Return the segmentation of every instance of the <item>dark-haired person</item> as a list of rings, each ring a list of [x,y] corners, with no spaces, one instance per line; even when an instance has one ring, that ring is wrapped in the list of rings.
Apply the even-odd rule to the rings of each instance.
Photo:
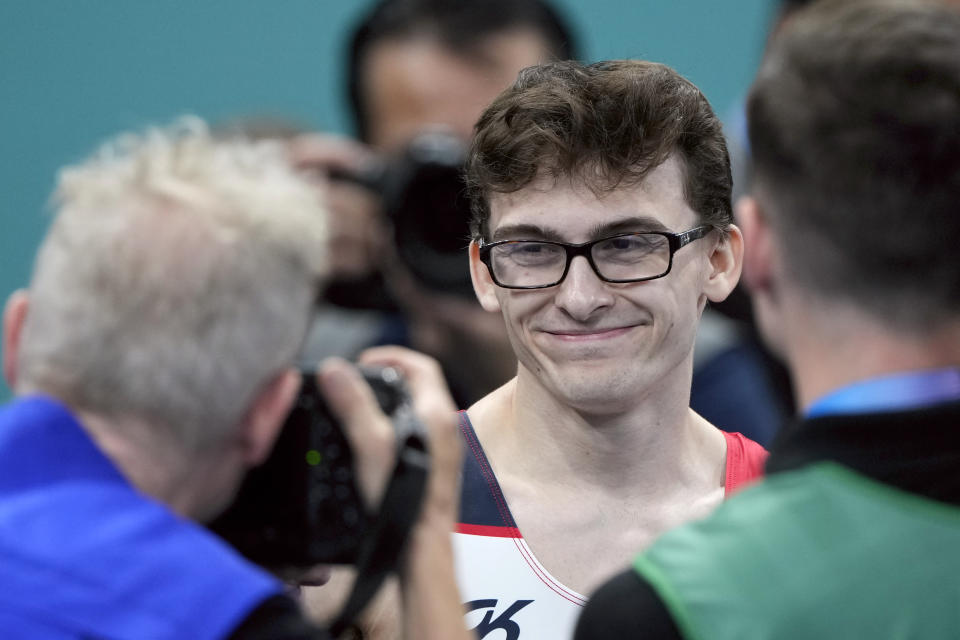
[[[720,124],[700,90],[668,67],[639,60],[595,63],[555,62],[530,68],[484,112],[478,123],[466,171],[474,207],[470,260],[474,286],[484,308],[502,313],[518,364],[517,376],[461,413],[461,428],[468,443],[461,518],[455,538],[458,576],[470,626],[482,637],[569,638],[585,596],[662,531],[708,513],[734,490],[760,474],[765,453],[756,443],[714,427],[689,408],[694,343],[701,312],[710,301],[720,301],[735,287],[741,271],[742,237],[732,220],[730,166]]]
[[[505,88],[513,83],[519,69],[549,59],[576,58],[574,35],[556,10],[545,0],[380,0],[372,5],[350,38],[347,76],[348,97],[358,139],[382,151],[396,151],[430,124],[446,126],[464,140],[469,140],[480,112]]]
[[[349,39],[345,84],[360,146],[311,135],[297,149],[303,162],[351,170],[401,152],[424,131],[443,130],[467,144],[479,115],[501,91],[512,85],[521,68],[549,60],[578,58],[575,35],[560,11],[545,0],[378,0],[363,15]],[[334,304],[374,307],[396,304],[400,321],[386,325],[413,346],[440,359],[456,398],[464,408],[515,375],[515,361],[499,315],[484,313],[473,298],[464,248],[469,240],[467,204],[455,196],[461,185],[438,186],[439,193],[417,201],[430,203],[415,215],[402,215],[392,231],[383,218],[397,219],[396,198],[378,202],[362,189],[343,180],[330,183],[334,214],[333,262],[342,276],[328,294]],[[744,326],[709,308],[698,329],[691,404],[710,420],[766,443],[783,416],[759,353]],[[438,260],[415,245],[421,240],[446,259]],[[360,312],[353,327],[358,332],[372,314]],[[421,233],[405,232],[420,224]]]
[[[511,85],[522,68],[548,60],[576,57],[574,37],[559,11],[543,0],[380,0],[370,3],[348,38],[345,87],[358,143],[344,139],[333,141],[324,135],[304,137],[294,149],[302,164],[319,169],[360,172],[379,162],[394,162],[421,134],[440,131],[465,150],[480,112],[503,90]],[[341,307],[378,311],[387,322],[370,340],[400,340],[439,359],[457,401],[465,407],[504,382],[514,374],[514,361],[499,318],[483,312],[473,297],[464,247],[469,240],[467,204],[458,207],[456,193],[463,190],[454,173],[450,185],[430,183],[440,192],[423,197],[430,207],[404,228],[427,220],[421,233],[408,240],[396,240],[391,203],[346,180],[330,181],[336,278],[327,292],[328,300]],[[410,254],[421,257],[425,252],[407,248],[427,237],[440,255],[422,267],[411,265]]]
[[[594,595],[578,625],[577,640],[617,637],[742,639],[960,638],[960,475],[960,263],[958,259],[960,168],[960,11],[942,2],[819,2],[795,15],[773,42],[748,97],[749,138],[754,161],[754,192],[737,207],[747,246],[745,273],[766,337],[782,351],[791,369],[803,414],[772,446],[765,482],[725,504],[707,520],[669,532]]]

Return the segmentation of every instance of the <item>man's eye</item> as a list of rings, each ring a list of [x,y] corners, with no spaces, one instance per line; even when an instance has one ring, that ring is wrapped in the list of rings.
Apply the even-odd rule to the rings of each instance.
[[[661,236],[655,235],[651,236],[640,234],[635,235],[621,236],[608,239],[598,244],[597,247],[602,250],[626,251],[647,250],[651,250],[656,248],[658,244],[657,240],[664,240]]]
[[[668,250],[666,237],[656,234],[634,234],[609,238],[595,245],[593,249],[593,255],[594,259],[603,261],[634,262],[661,256],[664,250]]]
[[[620,250],[625,250],[635,248],[641,244],[634,238],[622,237],[620,238],[615,238],[609,241],[609,247]]]
[[[518,262],[527,263],[535,261],[539,262],[553,260],[564,253],[558,246],[543,243],[529,242],[519,242],[506,245],[507,251],[507,255],[512,259]]]
[[[519,253],[533,254],[542,253],[544,249],[543,245],[528,243],[524,244],[518,244],[516,247],[516,251]]]

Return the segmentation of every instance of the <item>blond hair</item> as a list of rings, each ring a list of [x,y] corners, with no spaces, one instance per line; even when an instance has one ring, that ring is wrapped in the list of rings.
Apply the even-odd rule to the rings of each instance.
[[[37,257],[31,288],[31,304],[21,344],[18,392],[48,392],[79,408],[105,415],[130,416],[168,430],[185,446],[196,450],[220,442],[240,420],[260,388],[294,359],[308,328],[311,307],[325,266],[326,212],[315,189],[295,173],[277,143],[214,139],[200,119],[183,118],[168,127],[120,135],[84,163],[61,170],[53,201],[57,215]]]

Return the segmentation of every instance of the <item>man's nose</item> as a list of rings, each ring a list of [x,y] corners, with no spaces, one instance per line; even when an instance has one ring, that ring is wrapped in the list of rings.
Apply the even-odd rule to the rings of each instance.
[[[572,259],[566,278],[558,285],[554,303],[578,321],[587,321],[598,311],[613,305],[615,298],[611,287],[599,278],[585,256],[577,256]]]

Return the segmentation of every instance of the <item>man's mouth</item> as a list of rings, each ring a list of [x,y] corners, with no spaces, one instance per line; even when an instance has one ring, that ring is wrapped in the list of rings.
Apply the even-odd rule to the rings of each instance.
[[[593,328],[561,329],[545,330],[544,332],[561,340],[573,342],[612,339],[623,335],[631,330],[634,326],[620,326],[622,327],[600,328]]]

